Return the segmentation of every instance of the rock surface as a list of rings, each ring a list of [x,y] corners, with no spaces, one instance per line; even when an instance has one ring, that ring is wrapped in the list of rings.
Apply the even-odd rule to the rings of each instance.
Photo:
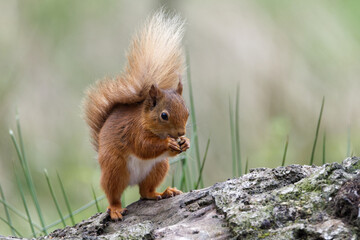
[[[205,189],[190,192],[168,199],[158,201],[140,200],[128,206],[128,213],[121,222],[112,222],[106,213],[98,214],[74,226],[56,230],[42,239],[56,238],[73,239],[227,239],[231,238],[248,239],[358,239],[360,232],[360,214],[359,210],[360,198],[360,158],[353,157],[345,159],[342,164],[334,163],[324,165],[320,167],[294,165],[272,169],[264,168],[253,169],[247,174],[240,178],[226,181]]]

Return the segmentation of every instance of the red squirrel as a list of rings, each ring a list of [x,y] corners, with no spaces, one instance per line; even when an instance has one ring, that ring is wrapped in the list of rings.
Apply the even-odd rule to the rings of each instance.
[[[168,15],[162,9],[150,17],[143,28],[133,37],[127,57],[128,62],[123,73],[113,79],[108,78],[98,81],[87,90],[84,105],[85,120],[90,127],[92,142],[98,154],[98,159],[101,169],[101,185],[109,201],[108,213],[113,220],[121,219],[126,209],[122,207],[120,199],[125,188],[130,185],[139,185],[140,194],[142,199],[159,199],[171,197],[183,193],[175,188],[168,187],[163,193],[156,192],[156,189],[164,179],[169,169],[168,157],[172,157],[187,150],[190,146],[190,140],[185,137],[187,120],[189,116],[189,112],[182,97],[183,86],[181,81],[181,77],[185,69],[184,55],[181,43],[183,36],[184,21],[177,15]]]

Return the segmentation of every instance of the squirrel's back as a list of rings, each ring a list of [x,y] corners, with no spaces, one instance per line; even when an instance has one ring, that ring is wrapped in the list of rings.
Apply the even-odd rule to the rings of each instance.
[[[152,84],[157,84],[160,89],[176,89],[180,77],[183,73],[185,68],[183,51],[181,43],[183,36],[183,31],[184,21],[177,15],[170,15],[166,13],[162,9],[148,19],[144,27],[133,37],[127,57],[128,61],[124,73],[114,79],[108,78],[98,81],[86,91],[86,97],[84,101],[84,111],[85,119],[90,127],[92,140],[95,149],[98,150],[98,136],[102,127],[115,105],[120,104],[129,104],[143,101]]]

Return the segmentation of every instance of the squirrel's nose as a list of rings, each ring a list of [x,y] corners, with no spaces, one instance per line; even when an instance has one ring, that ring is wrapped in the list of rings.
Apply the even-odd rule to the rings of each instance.
[[[178,135],[179,137],[185,135],[185,132],[178,132]]]

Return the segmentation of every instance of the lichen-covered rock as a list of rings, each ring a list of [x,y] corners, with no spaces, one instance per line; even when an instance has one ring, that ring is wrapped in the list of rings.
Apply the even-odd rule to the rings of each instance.
[[[319,167],[294,165],[272,169],[264,168],[253,169],[243,177],[216,184],[212,187],[183,194],[173,198],[156,201],[149,201],[141,200],[128,206],[128,213],[121,222],[112,222],[106,213],[96,215],[72,227],[57,230],[43,238],[88,239],[227,239],[231,238],[246,239],[357,239],[360,232],[360,214],[359,210],[360,200],[360,159],[355,157],[344,160],[342,164],[334,163]]]
[[[356,239],[359,232],[359,205],[360,199],[359,158],[347,158],[341,165],[337,163],[327,164],[321,167],[292,165],[287,167],[280,167],[273,169],[256,169],[241,178],[229,181],[215,185],[211,193],[219,210],[224,213],[234,236],[244,239],[256,239],[260,238],[271,239]]]

